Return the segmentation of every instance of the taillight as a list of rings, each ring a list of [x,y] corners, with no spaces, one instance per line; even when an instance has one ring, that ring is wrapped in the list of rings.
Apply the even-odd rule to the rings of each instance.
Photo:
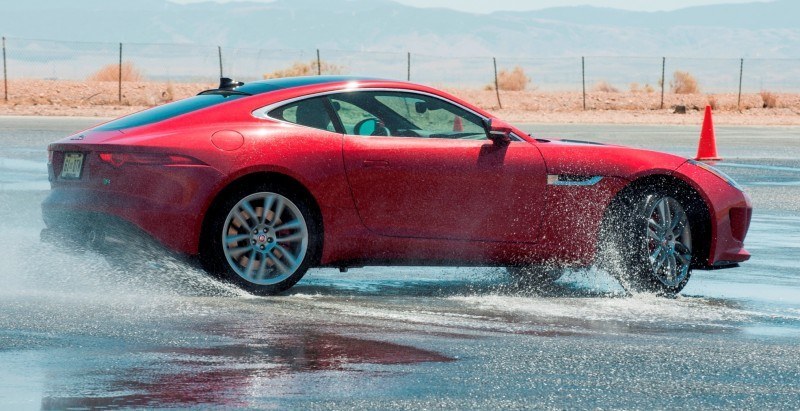
[[[203,163],[196,159],[187,156],[171,154],[149,153],[131,153],[108,152],[104,153],[99,153],[100,160],[115,167],[120,167],[124,165],[165,165],[169,166],[190,165],[201,165]]]

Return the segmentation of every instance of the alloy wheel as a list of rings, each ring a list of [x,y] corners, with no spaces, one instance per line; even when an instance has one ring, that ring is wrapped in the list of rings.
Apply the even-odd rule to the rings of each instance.
[[[645,240],[649,255],[648,259],[653,276],[666,287],[677,287],[688,277],[691,266],[692,255],[691,230],[686,212],[678,201],[670,197],[663,197],[652,206],[648,213]]]
[[[260,192],[245,197],[232,207],[223,225],[221,244],[228,264],[240,277],[250,283],[258,285],[273,285],[284,281],[297,271],[303,262],[308,251],[309,235],[307,223],[299,208],[287,198],[279,194],[270,192]]]

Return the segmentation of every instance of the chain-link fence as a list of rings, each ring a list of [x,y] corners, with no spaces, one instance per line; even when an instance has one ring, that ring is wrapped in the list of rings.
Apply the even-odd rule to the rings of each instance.
[[[58,41],[16,38],[3,38],[3,71],[2,96],[7,101],[41,98],[50,101],[66,87],[85,87],[86,98],[98,103],[156,104],[159,100],[175,98],[173,88],[191,91],[213,85],[223,76],[249,81],[278,76],[295,75],[346,74],[413,81],[453,89],[493,90],[499,79],[501,93],[516,89],[541,92],[571,92],[583,97],[615,92],[648,93],[656,100],[664,94],[674,93],[679,81],[676,72],[686,73],[694,83],[693,94],[734,93],[756,93],[766,90],[779,93],[800,93],[800,59],[712,59],[660,57],[604,57],[600,56],[540,58],[498,57],[452,57],[405,53],[329,50],[280,50],[237,48],[183,44],[150,44]],[[145,102],[130,101],[136,89],[150,89],[152,96]],[[517,82],[514,86],[507,86],[508,77]],[[43,85],[37,81],[60,82]]]

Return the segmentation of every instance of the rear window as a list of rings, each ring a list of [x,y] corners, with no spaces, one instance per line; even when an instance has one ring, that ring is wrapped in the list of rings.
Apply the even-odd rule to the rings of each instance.
[[[273,110],[268,113],[268,116],[281,120],[305,126],[328,131],[336,131],[326,106],[326,97],[318,97],[299,101]]]
[[[131,128],[156,123],[194,111],[237,99],[246,96],[234,94],[229,95],[215,94],[205,94],[192,97],[156,107],[118,119],[97,127],[96,130],[117,130]]]

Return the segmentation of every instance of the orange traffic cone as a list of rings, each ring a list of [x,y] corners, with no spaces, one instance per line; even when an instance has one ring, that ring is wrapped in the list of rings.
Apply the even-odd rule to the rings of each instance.
[[[455,116],[453,124],[453,131],[456,132],[462,132],[464,131],[462,118],[459,116]]]
[[[705,112],[705,116],[702,128],[700,140],[696,160],[701,161],[719,161],[723,159],[718,156],[717,152],[715,135],[712,116],[712,110],[710,106],[707,106]]]

